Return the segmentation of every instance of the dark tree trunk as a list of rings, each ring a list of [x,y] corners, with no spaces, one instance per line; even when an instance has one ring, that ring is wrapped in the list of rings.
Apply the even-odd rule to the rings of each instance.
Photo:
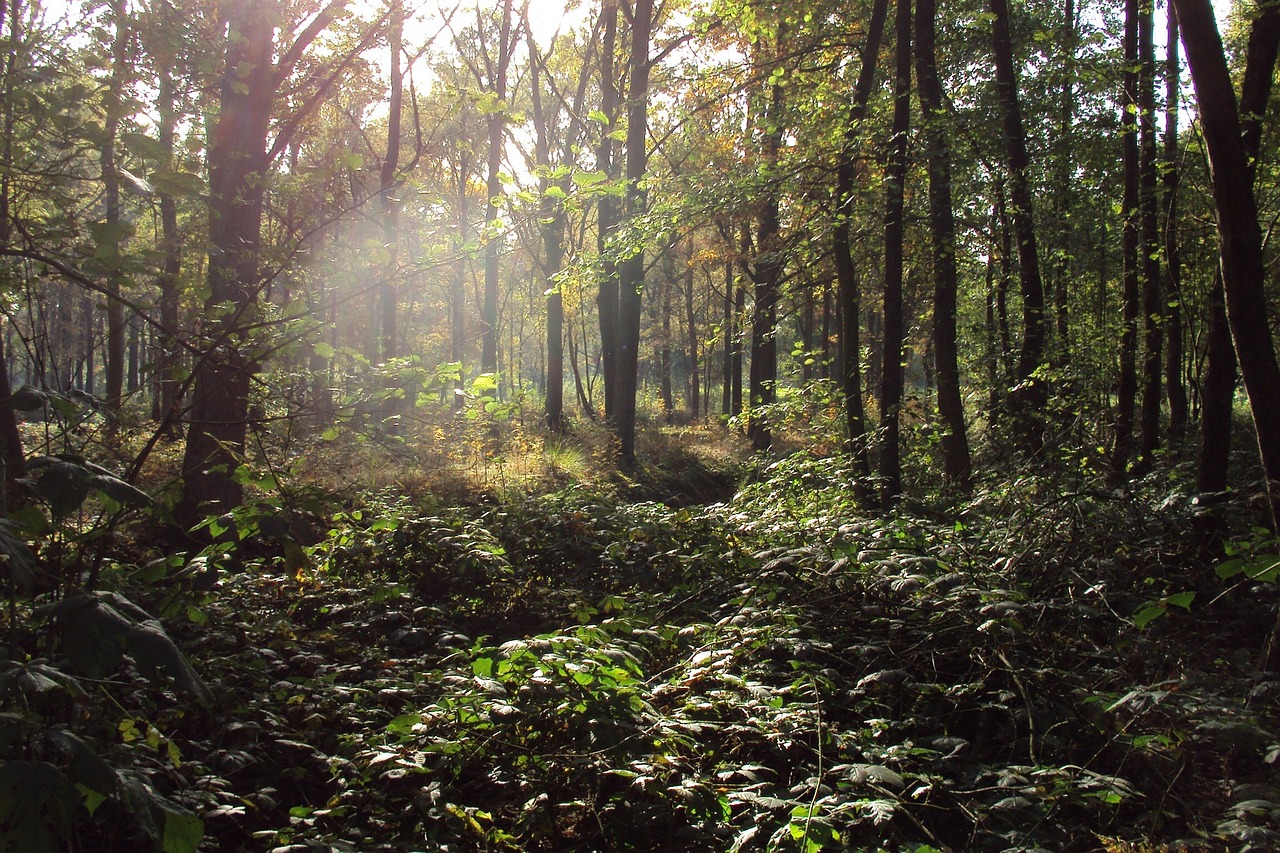
[[[956,328],[957,294],[956,248],[951,189],[951,155],[948,135],[942,124],[945,118],[942,88],[938,73],[935,48],[935,0],[917,0],[915,33],[916,41],[917,84],[923,117],[929,184],[929,214],[933,245],[934,302],[933,311],[933,346],[936,363],[938,405],[943,427],[941,442],[944,461],[944,474],[950,483],[966,491],[971,487],[972,470],[961,395]]]
[[[238,5],[230,22],[219,117],[209,140],[210,200],[208,286],[203,333],[204,350],[195,367],[195,384],[183,467],[184,493],[174,515],[185,525],[193,525],[202,515],[224,513],[241,503],[242,487],[233,475],[241,460],[247,429],[250,377],[254,368],[246,339],[258,283],[266,158],[265,147],[277,82],[273,65],[274,25],[265,8]]]
[[[105,401],[110,409],[118,411],[123,403],[126,350],[126,325],[123,304],[120,300],[123,275],[120,250],[124,235],[120,193],[120,175],[116,152],[120,123],[124,110],[123,102],[129,33],[126,5],[122,0],[111,0],[111,10],[115,31],[112,47],[112,71],[105,107],[106,118],[102,157],[107,244],[98,248],[107,252],[106,296],[107,330],[105,376]]]
[[[1183,374],[1184,345],[1183,312],[1181,301],[1181,259],[1177,228],[1179,181],[1178,161],[1179,155],[1178,126],[1180,69],[1177,16],[1171,7],[1167,15],[1167,27],[1165,131],[1163,157],[1164,209],[1163,213],[1165,266],[1164,287],[1164,315],[1167,331],[1165,353],[1165,377],[1169,409],[1169,433],[1172,440],[1181,441],[1185,434],[1188,417],[1188,400]]]
[[[1237,376],[1237,362],[1226,311],[1226,298],[1220,271],[1215,278],[1211,299],[1208,363],[1201,391],[1202,408],[1200,446],[1197,471],[1197,486],[1202,492],[1223,491],[1227,486],[1232,414]],[[1248,163],[1249,181],[1252,186],[1255,159],[1261,142],[1262,119],[1269,101],[1272,84],[1272,74],[1280,45],[1280,9],[1273,5],[1265,5],[1251,28],[1240,100],[1241,138]]]
[[[275,65],[274,17],[268,9],[252,4],[231,6],[218,117],[209,141],[209,250],[202,355],[196,360],[189,432],[182,466],[183,492],[174,514],[179,523],[193,526],[205,513],[221,514],[241,503],[242,489],[234,474],[242,458],[248,426],[250,381],[258,360],[250,337],[260,284],[261,229],[267,169],[276,150],[267,151],[267,140],[276,92],[308,45],[329,25],[342,3],[332,3],[312,19]],[[288,144],[282,135],[274,148]]]
[[[1028,174],[1030,165],[1022,119],[1012,47],[1007,0],[991,0],[996,83],[1003,114],[1003,135],[1009,167],[1009,191],[1018,252],[1020,283],[1023,307],[1023,336],[1018,362],[1018,388],[1010,400],[1017,428],[1026,451],[1034,456],[1042,448],[1044,436],[1043,411],[1047,398],[1046,386],[1037,373],[1044,363],[1045,341],[1044,295],[1035,235],[1033,202]]]
[[[859,277],[852,255],[851,223],[854,185],[858,174],[857,146],[872,87],[887,15],[888,0],[875,0],[867,29],[867,40],[862,52],[860,72],[850,109],[838,166],[835,200],[836,220],[833,236],[834,260],[837,274],[841,320],[841,362],[839,370],[845,406],[846,451],[853,455],[855,473],[864,479],[871,474],[862,378],[860,329],[861,301]]]
[[[635,463],[635,436],[638,381],[638,357],[642,291],[644,283],[644,253],[637,250],[618,266],[618,349],[615,404],[616,412],[615,421],[623,463],[629,465]],[[647,171],[648,86],[651,65],[649,50],[653,11],[653,0],[636,0],[632,22],[628,116],[626,138],[626,179],[625,214],[628,221],[635,221],[645,212],[646,198],[642,183]]]
[[[1201,492],[1221,492],[1227,489],[1233,402],[1238,373],[1226,308],[1222,278],[1220,272],[1215,275],[1210,296],[1207,366],[1201,385],[1202,407],[1199,454],[1197,461],[1197,490]]]
[[[660,304],[660,337],[658,348],[659,390],[664,418],[669,422],[674,412],[673,370],[671,342],[672,338],[672,316],[673,294],[675,283],[674,246],[667,251],[665,276],[661,280],[661,292],[658,300]]]
[[[1210,0],[1174,0],[1200,111],[1202,131],[1209,157],[1220,242],[1221,262],[1228,317],[1237,356],[1253,416],[1274,526],[1280,515],[1280,372],[1269,326],[1261,232],[1238,106]]]
[[[904,194],[908,160],[908,142],[910,107],[911,53],[912,22],[910,0],[896,0],[895,39],[894,113],[888,161],[885,175],[886,203],[884,219],[885,259],[884,279],[884,330],[879,453],[879,473],[882,483],[882,497],[885,502],[892,502],[900,496],[902,489],[900,450],[900,411],[904,388],[903,352],[905,329],[903,304],[904,246]]]
[[[761,417],[757,410],[768,410],[776,400],[777,366],[777,316],[783,260],[781,251],[778,188],[771,182],[761,202],[756,240],[756,257],[754,265],[754,309],[752,321],[752,341],[749,382],[750,405],[752,410],[749,434],[754,451],[768,450],[772,443],[772,432],[767,417]],[[783,102],[782,87],[776,83],[770,86],[769,101],[764,117],[764,157],[771,173],[780,153],[783,132],[781,114]]]
[[[1139,56],[1138,117],[1140,124],[1140,202],[1143,311],[1144,334],[1143,387],[1140,427],[1139,457],[1144,468],[1150,464],[1152,455],[1159,446],[1161,405],[1164,394],[1162,380],[1164,299],[1161,275],[1158,206],[1158,153],[1156,136],[1154,84],[1155,78],[1154,37],[1153,31],[1154,11],[1151,4],[1144,4],[1139,19]]]
[[[744,287],[736,287],[734,296],[735,332],[732,345],[731,386],[731,407],[733,416],[743,412],[743,389],[742,384],[744,348],[743,331],[746,309],[746,291]]]
[[[684,286],[686,325],[690,369],[689,384],[689,409],[692,419],[698,419],[701,403],[701,379],[699,367],[699,355],[700,347],[695,308],[694,292],[695,276],[691,256],[684,272]],[[692,254],[692,244],[688,247]]]
[[[1125,63],[1122,115],[1123,196],[1122,203],[1122,317],[1114,440],[1111,457],[1112,477],[1121,477],[1127,469],[1132,455],[1137,389],[1137,335],[1141,293],[1140,280],[1139,243],[1141,238],[1139,217],[1140,195],[1140,162],[1138,119],[1138,0],[1126,0],[1124,45]]]
[[[161,223],[161,245],[164,258],[162,272],[157,283],[160,293],[160,321],[162,329],[156,362],[156,371],[159,377],[159,415],[168,434],[176,433],[180,406],[180,356],[177,343],[179,299],[178,287],[182,264],[182,242],[178,224],[176,199],[170,193],[159,193]],[[158,110],[160,118],[160,141],[171,168],[176,134],[176,91],[166,62],[160,62]]]
[[[597,202],[597,236],[601,265],[597,302],[601,344],[601,371],[604,389],[604,407],[606,419],[613,421],[616,417],[616,386],[618,351],[619,284],[608,243],[617,226],[616,202],[611,194],[603,194]],[[604,0],[602,6],[603,26],[601,39],[600,66],[601,110],[608,122],[602,133],[596,153],[597,169],[611,179],[617,178],[614,160],[612,132],[616,123],[619,99],[614,64],[616,46],[618,11],[617,0]]]
[[[18,52],[16,48],[22,37],[21,3],[17,0],[8,0],[7,8],[0,4],[0,28],[7,27],[10,49],[4,59],[3,88],[0,100],[0,119],[3,123],[3,137],[0,141],[0,250],[11,249],[12,233],[11,206],[14,131],[17,115],[13,96],[17,80]],[[0,405],[0,464],[4,467],[0,479],[0,515],[12,507],[16,481],[25,474],[25,458],[15,409],[8,405]],[[8,401],[11,396],[9,365],[4,341],[14,329],[7,315],[4,320],[5,335],[0,337],[0,401]]]
[[[736,327],[734,305],[735,280],[732,261],[725,261],[724,266],[724,278],[725,288],[723,306],[722,333],[724,338],[722,382],[722,414],[729,416],[736,414],[733,405],[733,380]]]

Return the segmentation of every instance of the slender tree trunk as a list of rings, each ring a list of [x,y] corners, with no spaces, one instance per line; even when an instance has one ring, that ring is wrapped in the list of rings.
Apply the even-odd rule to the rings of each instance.
[[[743,332],[746,310],[746,291],[744,287],[736,287],[734,297],[735,333],[733,337],[731,389],[731,408],[733,416],[743,412],[743,396],[742,377],[743,373],[744,337]]]
[[[1055,232],[1057,245],[1052,255],[1053,291],[1057,338],[1053,362],[1058,371],[1065,370],[1071,361],[1070,318],[1068,306],[1072,263],[1071,247],[1074,223],[1070,215],[1072,196],[1071,170],[1073,166],[1075,113],[1076,54],[1078,38],[1077,10],[1075,0],[1063,0],[1062,53],[1065,66],[1059,104],[1058,146],[1056,177],[1057,185],[1054,189],[1056,215]]]
[[[1017,85],[1017,73],[1014,65],[1007,0],[991,0],[996,83],[1004,116],[1003,133],[1009,168],[1009,188],[1013,223],[1017,241],[1024,330],[1018,362],[1018,388],[1010,401],[1025,450],[1034,456],[1042,449],[1044,437],[1043,411],[1047,400],[1046,386],[1037,373],[1044,364],[1045,342],[1044,294],[1040,271],[1034,223],[1034,207],[1028,173],[1030,168]]]
[[[671,342],[672,338],[672,310],[675,279],[674,247],[669,247],[664,258],[664,274],[660,280],[660,291],[656,296],[659,314],[659,339],[657,343],[657,355],[659,387],[659,394],[665,420],[669,423],[674,412],[673,370]]]
[[[1126,0],[1124,44],[1125,63],[1122,117],[1123,194],[1122,205],[1122,317],[1114,440],[1111,457],[1112,477],[1123,477],[1132,456],[1137,387],[1137,334],[1140,309],[1140,276],[1139,247],[1141,237],[1139,219],[1140,193],[1140,162],[1138,119],[1139,58],[1138,39],[1138,0]]]
[[[616,396],[618,349],[619,282],[608,244],[617,226],[617,210],[614,196],[604,193],[597,202],[597,236],[601,265],[597,302],[601,344],[601,370],[604,388],[604,407],[606,420],[616,420]],[[601,111],[607,120],[596,151],[597,168],[611,180],[617,178],[612,135],[617,117],[619,96],[614,61],[616,49],[618,12],[617,0],[602,0],[603,23],[600,56]]]
[[[105,379],[106,383],[105,398],[108,407],[117,412],[123,403],[126,349],[126,336],[124,308],[120,300],[123,277],[121,266],[121,249],[124,225],[121,208],[119,167],[116,151],[120,125],[124,110],[123,102],[129,33],[129,25],[125,0],[111,0],[111,12],[115,27],[112,49],[112,72],[105,105],[106,116],[102,160],[107,236],[105,249],[109,258],[106,285],[107,338]]]
[[[399,292],[398,273],[400,200],[399,196],[399,169],[403,96],[403,70],[401,59],[404,17],[403,0],[391,0],[388,33],[391,89],[389,99],[386,155],[381,166],[379,200],[382,219],[384,249],[387,254],[380,284],[381,333],[380,358],[385,364],[398,357],[398,312]],[[401,407],[398,398],[393,392],[386,402],[385,413],[389,419],[388,429],[393,435],[398,431],[398,423],[393,419]]]
[[[1226,309],[1225,294],[1220,270],[1214,277],[1212,288],[1210,292],[1207,367],[1201,385],[1202,407],[1199,454],[1197,460],[1197,491],[1204,493],[1221,492],[1227,489],[1233,402],[1238,375],[1237,366]]]
[[[618,351],[616,384],[616,425],[622,461],[628,465],[635,463],[635,438],[641,296],[644,283],[644,252],[637,250],[618,266]],[[626,142],[626,179],[625,216],[630,223],[636,221],[646,210],[646,198],[643,182],[647,172],[647,141],[650,62],[649,50],[653,11],[653,0],[636,0],[632,21],[629,94]]]
[[[457,159],[456,185],[457,189],[456,255],[455,266],[450,284],[450,303],[451,360],[459,366],[459,374],[455,382],[452,408],[455,413],[461,411],[465,401],[464,397],[466,370],[464,365],[466,344],[466,288],[470,233],[470,198],[468,188],[471,169],[470,156],[460,143]],[[462,124],[466,125],[466,114],[464,109]]]
[[[13,149],[16,118],[14,96],[18,67],[19,45],[23,37],[21,0],[7,0],[7,6],[0,0],[0,27],[7,27],[9,48],[3,62],[2,97],[0,101],[0,120],[3,124],[3,136],[0,140],[0,250],[12,248],[12,228],[11,209]],[[0,464],[4,467],[0,479],[0,514],[6,512],[13,503],[17,480],[25,474],[25,458],[15,408],[0,405]],[[11,396],[9,365],[4,339],[11,339],[12,323],[7,317],[4,321],[5,335],[0,340],[0,401],[7,401]]]
[[[1165,128],[1163,157],[1164,211],[1164,315],[1167,331],[1165,351],[1165,377],[1169,409],[1169,435],[1174,442],[1181,441],[1185,434],[1188,417],[1188,400],[1183,374],[1184,345],[1183,312],[1181,301],[1181,260],[1178,236],[1179,149],[1178,128],[1180,68],[1179,57],[1179,36],[1176,12],[1170,7],[1167,16],[1167,27]]]
[[[879,470],[885,503],[895,501],[903,491],[900,455],[900,411],[904,387],[903,352],[905,333],[903,302],[904,194],[908,160],[908,144],[910,100],[912,22],[910,0],[896,0],[895,39],[894,115],[888,162],[885,175],[886,201],[884,220],[885,249],[884,330],[879,455]]]
[[[944,461],[944,474],[950,483],[966,491],[971,487],[972,473],[960,385],[956,326],[957,292],[956,246],[951,194],[951,155],[948,134],[943,125],[946,116],[935,51],[935,0],[916,0],[916,52],[917,84],[923,117],[929,184],[929,214],[933,245],[934,305],[933,310],[933,344],[936,361],[938,405],[943,427],[941,442]]]
[[[724,341],[723,360],[722,414],[729,417],[735,414],[732,396],[736,329],[734,306],[735,280],[732,261],[725,261],[723,266],[725,287],[723,305],[723,320],[722,324]]]
[[[1229,324],[1254,421],[1274,526],[1280,518],[1280,370],[1270,332],[1261,234],[1246,145],[1242,139],[1240,114],[1210,0],[1174,0],[1200,111],[1202,131],[1209,157],[1220,241],[1221,263]]]
[[[867,29],[867,40],[862,52],[860,72],[851,104],[838,166],[835,200],[836,222],[833,231],[833,251],[838,283],[841,320],[841,387],[845,403],[846,449],[853,457],[855,473],[864,480],[870,475],[869,443],[866,436],[866,420],[861,365],[861,344],[860,337],[861,299],[859,278],[852,254],[851,224],[854,187],[858,171],[857,146],[861,132],[860,125],[866,113],[887,16],[888,0],[875,0]]]
[[[1138,117],[1140,124],[1140,209],[1142,253],[1142,276],[1144,340],[1143,385],[1139,455],[1144,467],[1150,464],[1152,455],[1159,446],[1161,404],[1164,394],[1162,379],[1164,301],[1161,274],[1158,204],[1158,158],[1154,88],[1155,74],[1153,4],[1147,3],[1139,14],[1139,56]]]
[[[501,194],[501,167],[505,137],[507,78],[511,49],[512,0],[503,0],[502,6],[497,65],[493,70],[491,82],[499,106],[488,118],[487,201],[485,211],[485,252],[483,300],[481,316],[481,340],[482,344],[481,369],[483,373],[496,373],[498,369],[498,326],[499,272],[502,242],[495,233],[498,210],[494,200]]]
[[[159,193],[163,268],[157,283],[160,293],[160,322],[163,330],[157,348],[156,371],[159,377],[159,414],[168,435],[176,434],[178,426],[180,401],[180,355],[177,343],[179,299],[178,287],[182,266],[182,240],[178,225],[176,198],[170,193]],[[158,70],[158,92],[159,138],[167,160],[166,166],[172,169],[177,125],[176,93],[168,63],[161,60]]]
[[[780,242],[780,219],[777,187],[771,183],[764,191],[765,195],[761,201],[756,241],[756,257],[754,265],[754,308],[752,322],[752,343],[749,378],[750,404],[753,412],[750,420],[749,433],[753,448],[757,452],[769,449],[772,443],[772,433],[767,416],[762,417],[757,410],[768,411],[776,399],[777,369],[777,317],[780,283],[783,265]],[[769,103],[764,116],[764,157],[770,171],[775,167],[780,153],[783,133],[781,114],[783,102],[782,86],[775,83],[770,86]]]
[[[689,409],[692,419],[698,419],[701,402],[701,379],[699,369],[699,339],[695,309],[694,292],[695,275],[691,257],[689,256],[684,275],[684,285],[686,326],[690,367],[689,386]],[[693,247],[690,243],[689,248],[691,256]]]

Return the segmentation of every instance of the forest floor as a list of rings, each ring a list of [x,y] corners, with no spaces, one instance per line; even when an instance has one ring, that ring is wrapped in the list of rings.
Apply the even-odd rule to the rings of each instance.
[[[733,468],[734,449],[710,427],[647,435],[644,450],[663,462],[623,475],[601,473],[588,443],[556,447],[520,471],[453,487],[389,474],[377,489],[317,479],[286,502],[250,505],[233,521],[244,537],[235,548],[191,562],[134,560],[110,562],[101,581],[158,617],[210,693],[179,678],[160,690],[138,653],[64,708],[39,681],[26,705],[91,745],[135,795],[93,801],[64,846],[77,850],[130,850],[129,832],[153,835],[165,851],[749,850],[1024,851],[1280,850],[1280,681],[1258,665],[1280,603],[1273,541],[1248,523],[1250,503],[1234,496],[1207,503],[1189,496],[1181,469],[1168,466],[1123,489],[1102,489],[1084,477],[1022,472],[986,483],[973,496],[903,504],[890,513],[862,510],[844,462],[799,452],[753,470]],[[332,473],[370,468],[313,454],[303,464]],[[12,640],[39,648],[41,610],[32,611],[31,636]],[[75,778],[78,746],[53,763]],[[25,825],[0,806],[0,842],[5,827]],[[6,713],[19,714],[7,681]]]

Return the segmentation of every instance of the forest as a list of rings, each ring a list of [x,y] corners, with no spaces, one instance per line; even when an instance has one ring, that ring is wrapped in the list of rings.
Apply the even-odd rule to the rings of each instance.
[[[1275,231],[1280,218],[1280,2],[1272,0],[106,0],[0,0],[0,853],[264,851],[864,851],[868,853],[1280,850],[1280,379]]]

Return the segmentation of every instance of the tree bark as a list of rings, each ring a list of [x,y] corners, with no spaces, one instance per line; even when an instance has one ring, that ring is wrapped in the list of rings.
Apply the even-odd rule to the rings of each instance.
[[[1144,347],[1143,378],[1139,456],[1143,469],[1151,464],[1153,452],[1159,447],[1161,405],[1164,394],[1162,380],[1164,299],[1161,272],[1158,205],[1158,153],[1156,140],[1154,83],[1155,79],[1154,34],[1154,6],[1149,3],[1143,6],[1139,19],[1139,56],[1138,117],[1140,125],[1140,189]]]
[[[107,335],[105,373],[105,402],[110,410],[119,411],[123,402],[126,349],[124,306],[120,300],[123,277],[121,253],[124,224],[121,207],[119,166],[116,150],[120,125],[124,109],[123,101],[129,34],[129,24],[124,0],[111,0],[111,14],[115,28],[112,46],[112,71],[105,104],[105,129],[102,153],[106,235],[106,252],[109,259],[106,280]]]
[[[904,387],[903,350],[905,334],[903,303],[904,247],[904,194],[908,160],[908,143],[910,104],[912,18],[910,0],[896,0],[895,39],[894,114],[888,161],[885,175],[886,203],[884,219],[884,237],[885,243],[884,330],[879,453],[879,473],[882,484],[882,498],[887,503],[895,501],[903,491],[900,452],[900,411]]]
[[[1016,235],[1023,311],[1023,336],[1018,362],[1018,387],[1009,401],[1025,451],[1034,456],[1042,449],[1044,438],[1043,412],[1047,399],[1045,383],[1038,373],[1044,364],[1045,340],[1044,293],[1040,270],[1034,223],[1034,208],[1028,173],[1030,166],[1018,92],[1017,77],[1013,56],[1007,0],[991,0],[996,85],[1003,112],[1003,135],[1009,167],[1009,189],[1014,229]]]
[[[497,102],[496,109],[488,116],[487,195],[485,214],[485,246],[484,287],[481,317],[481,369],[483,373],[496,373],[498,369],[498,325],[499,271],[502,242],[495,233],[498,210],[494,200],[501,194],[501,165],[505,138],[507,75],[511,52],[511,32],[512,0],[503,0],[497,63],[492,73],[491,83]]]
[[[1208,363],[1202,389],[1202,410],[1199,454],[1197,468],[1197,487],[1204,492],[1224,491],[1227,487],[1232,415],[1238,367],[1226,310],[1226,299],[1220,269],[1211,291]],[[1262,121],[1271,92],[1273,71],[1280,46],[1280,9],[1269,3],[1263,8],[1250,29],[1240,100],[1241,139],[1244,147],[1251,187],[1261,139]]]
[[[226,50],[218,117],[209,139],[209,246],[203,353],[196,363],[189,432],[182,465],[183,493],[174,513],[178,522],[191,527],[206,513],[221,514],[239,505],[243,491],[234,474],[242,459],[248,424],[250,379],[257,366],[251,334],[260,286],[261,234],[266,176],[272,157],[287,144],[284,130],[271,150],[266,146],[277,91],[307,47],[327,27],[344,2],[336,0],[309,22],[275,64],[275,23],[270,10],[250,3],[229,6]]]
[[[1169,410],[1169,435],[1174,442],[1181,441],[1185,434],[1188,417],[1188,399],[1183,373],[1184,346],[1183,309],[1181,302],[1181,259],[1178,235],[1179,152],[1178,127],[1180,70],[1178,25],[1175,11],[1171,7],[1167,13],[1166,61],[1165,65],[1166,85],[1165,128],[1163,158],[1164,222],[1164,315],[1167,331],[1165,351],[1165,377]]]
[[[754,284],[754,308],[752,318],[752,340],[748,392],[752,412],[747,433],[756,452],[768,450],[772,443],[772,431],[769,424],[769,410],[776,400],[777,368],[777,317],[783,261],[780,243],[780,216],[775,171],[780,153],[783,133],[782,121],[783,91],[779,84],[773,82],[770,86],[768,105],[763,116],[764,132],[764,157],[768,173],[760,204],[758,225],[755,243],[756,253],[753,272]]]
[[[616,416],[616,381],[617,377],[619,289],[616,269],[610,251],[609,242],[617,227],[617,208],[613,195],[604,194],[597,200],[597,237],[601,268],[597,299],[597,309],[601,343],[601,372],[603,380],[605,417],[612,422]],[[597,169],[611,180],[617,178],[614,158],[612,133],[616,123],[619,97],[614,62],[616,48],[618,12],[617,0],[602,0],[603,25],[601,38],[600,69],[601,112],[607,119],[596,152]]]
[[[1174,0],[1200,112],[1202,130],[1210,162],[1214,200],[1220,239],[1220,255],[1228,319],[1255,426],[1274,528],[1280,516],[1280,372],[1269,327],[1261,233],[1246,146],[1242,140],[1240,114],[1210,0]]]
[[[1140,193],[1140,163],[1138,119],[1138,0],[1126,0],[1124,44],[1125,65],[1122,122],[1123,193],[1122,206],[1122,315],[1114,438],[1111,457],[1111,472],[1115,479],[1123,476],[1131,460],[1137,393],[1137,335],[1141,296],[1139,250],[1141,237],[1139,219]]]
[[[638,246],[618,267],[618,348],[615,403],[616,413],[615,421],[623,464],[630,465],[635,463],[635,439],[641,297],[644,283],[644,253]],[[635,223],[645,211],[646,196],[643,184],[647,171],[647,132],[650,62],[649,51],[653,11],[653,0],[636,0],[632,21],[628,115],[626,138],[626,178],[625,215],[628,223]]]
[[[971,489],[972,470],[964,416],[959,374],[956,319],[958,282],[951,184],[951,154],[948,133],[943,124],[946,119],[941,82],[938,73],[935,44],[935,0],[917,0],[915,35],[917,85],[923,120],[929,184],[929,214],[933,245],[934,304],[933,309],[933,341],[936,364],[938,407],[943,426],[941,441],[945,477],[953,485],[964,491]]]
[[[862,133],[860,125],[866,113],[887,16],[888,0],[875,0],[867,27],[867,41],[863,48],[859,76],[851,103],[838,165],[835,198],[836,220],[833,232],[833,253],[837,276],[841,319],[841,387],[845,403],[846,451],[853,456],[855,474],[864,479],[870,476],[870,457],[867,437],[861,364],[860,320],[861,316],[861,298],[858,272],[852,256],[851,225],[854,187],[858,172],[857,145]]]

